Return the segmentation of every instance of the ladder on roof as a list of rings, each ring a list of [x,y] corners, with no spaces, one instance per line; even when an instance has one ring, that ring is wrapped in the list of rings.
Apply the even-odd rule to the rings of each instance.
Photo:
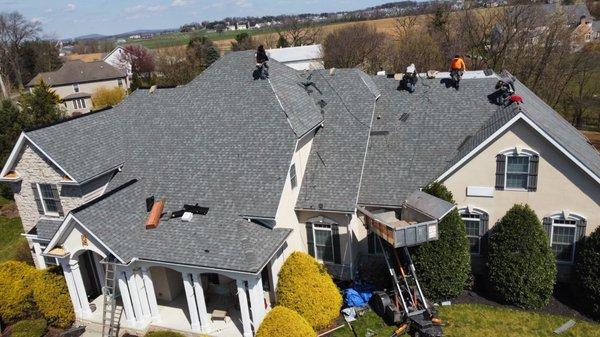
[[[103,297],[102,329],[102,337],[117,337],[119,321],[115,321],[116,315],[115,316],[116,306],[116,284],[117,280],[116,269],[116,263],[114,259],[108,257],[101,262],[106,266],[104,274],[104,285],[102,289]]]

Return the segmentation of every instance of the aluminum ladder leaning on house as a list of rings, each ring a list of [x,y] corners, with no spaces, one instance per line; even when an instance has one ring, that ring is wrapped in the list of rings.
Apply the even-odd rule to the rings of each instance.
[[[118,328],[119,322],[115,321],[116,301],[116,263],[114,258],[108,257],[101,262],[101,263],[106,266],[104,274],[104,284],[102,288],[103,298],[102,328],[102,337],[117,337],[118,333]]]

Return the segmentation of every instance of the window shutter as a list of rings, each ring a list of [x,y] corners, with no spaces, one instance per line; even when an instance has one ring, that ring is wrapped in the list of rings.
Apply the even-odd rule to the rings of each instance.
[[[528,191],[536,191],[537,189],[538,165],[539,167],[539,157],[538,155],[534,155],[529,158],[529,168],[528,187]]]
[[[369,231],[369,233],[367,237],[368,249],[368,254],[375,254],[375,250],[374,243],[375,242],[374,237],[375,234],[374,233]]]
[[[575,247],[575,256],[577,256],[579,251],[579,248],[585,239],[585,235],[586,227],[587,223],[585,219],[581,219],[576,222],[576,231],[575,236],[576,234]]]
[[[487,253],[487,234],[489,227],[489,217],[487,213],[482,213],[480,216],[480,234],[479,232],[480,238],[480,253],[483,254]]]
[[[306,223],[307,240],[308,252],[311,256],[315,257],[314,245],[313,228],[312,223]]]
[[[551,239],[552,220],[550,217],[546,217],[544,218],[543,219],[543,227],[545,232],[546,232],[549,242],[550,246],[552,244]]]
[[[33,191],[34,200],[35,200],[39,214],[43,215],[44,213],[44,211],[42,203],[40,199],[40,196],[37,185],[36,183],[31,183],[31,187]]]
[[[331,229],[332,231],[333,246],[334,254],[334,263],[337,264],[341,264],[340,242],[339,227],[338,225],[337,225],[332,225]]]
[[[51,186],[52,193],[53,195],[53,199],[54,199],[56,203],[59,216],[63,216],[64,214],[64,213],[60,200],[60,196],[57,187],[58,186],[54,184],[52,185]]]
[[[496,181],[495,185],[496,190],[502,190],[504,189],[505,181],[505,163],[506,159],[505,155],[499,153],[496,157]]]

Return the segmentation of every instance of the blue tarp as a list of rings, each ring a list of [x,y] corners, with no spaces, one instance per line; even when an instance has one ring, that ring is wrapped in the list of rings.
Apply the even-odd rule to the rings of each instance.
[[[372,295],[374,288],[371,284],[365,284],[357,283],[351,288],[345,289],[343,292],[343,296],[345,305],[349,307],[362,307],[366,306],[370,299]]]

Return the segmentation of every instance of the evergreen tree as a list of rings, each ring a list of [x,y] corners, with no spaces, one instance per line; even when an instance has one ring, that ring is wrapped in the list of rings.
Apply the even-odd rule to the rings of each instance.
[[[279,35],[279,37],[277,41],[277,48],[282,48],[289,47],[289,44],[287,40],[284,35]]]
[[[553,291],[557,271],[555,257],[549,244],[548,238],[535,212],[527,205],[514,205],[496,225],[493,229],[489,240],[488,265],[488,278],[493,292],[501,301],[524,308],[538,308],[548,303]]]
[[[584,241],[582,246],[576,260],[577,282],[580,290],[579,294],[583,294],[581,302],[589,314],[596,319],[600,319],[600,226]]]
[[[466,234],[466,227],[457,210],[453,210],[440,221],[438,227],[439,236],[438,240],[422,244],[414,248],[412,255],[420,282],[428,299],[435,301],[440,301],[450,299],[459,295],[465,287],[470,277],[470,259],[469,244]],[[441,183],[435,182],[424,188],[424,192],[445,200],[454,204],[452,193]]]
[[[58,95],[44,81],[40,81],[39,85],[35,86],[32,91],[22,94],[20,101],[23,113],[23,116],[26,121],[23,125],[27,128],[34,128],[55,122],[66,116],[64,110],[59,107],[61,101]]]

